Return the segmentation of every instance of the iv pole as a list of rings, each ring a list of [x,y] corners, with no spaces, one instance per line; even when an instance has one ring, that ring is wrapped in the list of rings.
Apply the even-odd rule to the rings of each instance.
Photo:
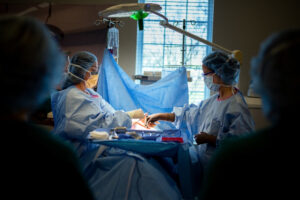
[[[185,36],[183,33],[182,40],[183,40],[182,45],[182,66],[185,66],[185,61],[184,57],[185,53]],[[183,30],[185,30],[186,26],[185,22],[186,22],[184,18],[183,21]]]

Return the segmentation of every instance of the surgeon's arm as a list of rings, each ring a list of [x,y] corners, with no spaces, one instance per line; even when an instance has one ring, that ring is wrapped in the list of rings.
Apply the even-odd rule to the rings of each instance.
[[[175,118],[175,114],[173,113],[158,113],[154,114],[147,116],[146,121],[147,125],[149,123],[153,123],[157,121],[162,120],[167,121],[174,122]]]
[[[215,146],[216,146],[216,143],[217,137],[213,135],[208,134],[204,132],[200,132],[202,133],[197,134],[194,136],[196,141],[198,145],[201,144],[207,143],[212,145]]]

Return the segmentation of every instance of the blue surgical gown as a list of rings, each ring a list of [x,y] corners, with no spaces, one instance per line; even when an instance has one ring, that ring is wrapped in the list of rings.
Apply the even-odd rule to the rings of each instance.
[[[218,94],[216,94],[207,99],[203,101],[197,106],[195,104],[187,105],[183,107],[174,107],[173,112],[175,115],[175,119],[174,123],[176,127],[181,129],[185,133],[187,138],[189,142],[193,143],[193,136],[201,132],[205,132],[209,134],[213,135],[217,137],[217,146],[226,138],[243,134],[253,131],[255,127],[253,119],[248,109],[248,107],[244,99],[242,94],[238,91],[236,94],[227,99],[223,100],[218,100]],[[209,160],[216,147],[212,145],[208,144],[201,144],[196,147],[200,161],[205,169]]]
[[[115,111],[113,107],[108,103],[96,92],[91,89],[87,89],[89,93],[88,95],[74,86],[71,86],[64,90],[55,92],[51,96],[51,103],[54,120],[54,133],[59,135],[71,141],[75,146],[77,150],[80,155],[91,148],[92,148],[92,144],[89,144],[87,138],[89,132],[94,130],[98,128],[113,128],[119,126],[130,128],[131,126],[131,120],[129,116],[125,112],[121,111]]]

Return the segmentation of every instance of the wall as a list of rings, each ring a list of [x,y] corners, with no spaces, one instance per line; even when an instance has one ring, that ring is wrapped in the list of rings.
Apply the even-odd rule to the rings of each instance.
[[[285,29],[300,27],[300,11],[299,13],[300,3],[298,0],[242,0],[244,1],[236,0],[215,0],[214,13],[213,38],[214,42],[233,50],[236,49],[240,49],[243,53],[243,64],[241,68],[240,81],[240,88],[243,93],[247,94],[250,78],[249,72],[250,68],[250,59],[257,53],[260,43],[273,32]]]
[[[65,5],[57,4],[52,6],[51,16],[47,20],[48,12],[48,6],[44,7],[28,13],[25,15],[34,17],[40,20],[45,23],[53,25],[57,27],[63,31],[64,37],[60,44],[62,49],[71,56],[78,51],[89,51],[93,53],[97,56],[99,61],[101,62],[104,49],[106,46],[106,35],[107,27],[103,24],[97,27],[94,23],[98,18],[97,12],[104,9],[108,6],[90,5]],[[6,5],[0,4],[0,14],[17,14],[27,10],[31,8],[37,4],[23,4],[12,4]]]
[[[136,56],[136,48],[137,28],[137,22],[131,19],[122,18],[123,23],[124,21],[124,26],[120,28],[119,29],[119,58],[118,63],[130,77],[135,74]]]
[[[71,55],[75,52],[85,50],[90,51],[98,56],[99,64],[101,63],[103,51],[106,46],[106,34],[107,28],[105,25],[97,26],[94,25],[95,20],[98,19],[98,12],[110,6],[125,3],[137,3],[137,0],[89,0],[81,1],[83,0],[52,0],[53,3],[51,16],[47,22],[58,27],[66,34],[61,44],[64,51]],[[119,64],[125,71],[125,72],[131,76],[135,74],[136,41],[137,22],[128,18],[123,18],[120,20],[124,23],[124,27],[118,27],[119,31]],[[0,15],[11,14],[16,14],[24,11],[37,5],[43,5],[42,7],[32,12],[27,13],[26,15],[32,16],[44,21],[46,20],[48,13],[48,8],[47,3],[45,6],[45,1],[39,0],[32,0],[28,1],[24,0],[12,0],[5,3],[0,3]]]

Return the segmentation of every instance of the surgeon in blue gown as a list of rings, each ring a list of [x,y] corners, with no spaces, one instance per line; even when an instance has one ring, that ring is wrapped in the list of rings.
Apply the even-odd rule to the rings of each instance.
[[[80,156],[87,151],[92,149],[95,147],[86,140],[89,133],[97,128],[112,128],[120,126],[130,128],[131,126],[131,119],[129,115],[122,111],[117,111],[108,103],[102,98],[100,94],[89,88],[87,88],[86,82],[91,77],[91,73],[98,71],[98,63],[95,55],[86,51],[82,51],[74,54],[70,61],[67,78],[61,90],[56,92],[51,95],[51,103],[54,120],[54,133],[59,135],[71,141],[75,146]]]
[[[169,121],[173,122],[176,127],[182,130],[190,143],[193,143],[194,138],[197,144],[198,144],[197,149],[198,156],[204,169],[207,167],[208,162],[216,147],[220,145],[225,138],[237,136],[253,131],[255,127],[254,122],[249,111],[246,103],[241,92],[234,86],[239,73],[240,64],[236,59],[222,52],[217,51],[210,54],[204,58],[202,67],[205,84],[212,91],[216,93],[210,97],[203,101],[198,105],[193,104],[182,107],[174,107],[173,112],[171,113],[158,113],[148,116],[146,123],[150,124],[156,121],[161,120]]]
[[[144,157],[135,153],[112,147],[108,147],[90,142],[86,139],[89,132],[97,128],[112,128],[119,126],[131,127],[131,120],[129,115],[121,111],[115,111],[98,93],[91,89],[87,88],[86,82],[89,78],[91,72],[96,71],[98,66],[96,57],[92,54],[88,52],[77,52],[71,59],[67,79],[61,91],[55,92],[52,96],[52,107],[55,125],[54,132],[64,137],[73,143],[77,148],[84,171],[84,174],[96,199],[110,199],[114,200],[125,199],[144,199],[173,200],[182,199],[180,191],[175,183],[158,163],[153,159]]]

